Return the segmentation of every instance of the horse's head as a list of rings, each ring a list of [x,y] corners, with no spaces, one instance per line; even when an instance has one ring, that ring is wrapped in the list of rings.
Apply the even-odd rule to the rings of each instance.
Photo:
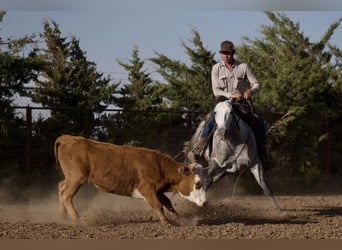
[[[215,119],[217,126],[217,135],[223,140],[224,140],[231,123],[233,115],[233,109],[231,104],[229,100],[224,101],[220,102],[215,106],[214,113],[215,111]]]

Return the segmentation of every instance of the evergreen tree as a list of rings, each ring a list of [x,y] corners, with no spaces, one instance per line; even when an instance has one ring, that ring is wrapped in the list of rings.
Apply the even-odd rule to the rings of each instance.
[[[32,80],[37,79],[39,70],[43,66],[43,61],[37,55],[37,46],[34,34],[19,38],[12,38],[14,37],[4,38],[0,37],[0,125],[0,177],[6,177],[21,176],[21,168],[25,167],[25,157],[18,157],[18,154],[25,156],[26,152],[26,140],[27,132],[24,125],[25,123],[24,117],[17,115],[17,110],[12,107],[14,100],[20,96],[27,96],[25,85],[30,83]],[[0,23],[2,22],[5,12],[0,11]]]
[[[278,152],[277,158],[283,157],[284,166],[293,166],[297,173],[319,175],[319,165],[322,165],[320,148],[320,144],[326,133],[329,122],[341,116],[340,111],[335,109],[342,104],[337,90],[341,88],[341,51],[336,47],[330,45],[329,41],[334,31],[340,23],[341,19],[330,27],[320,41],[313,42],[301,32],[299,23],[295,23],[283,14],[266,12],[266,14],[273,24],[269,26],[262,26],[261,32],[264,37],[252,40],[244,37],[244,44],[237,49],[238,58],[249,63],[251,67],[257,74],[258,78],[262,84],[262,93],[255,96],[255,104],[260,113],[264,114],[270,124],[274,123],[272,129],[277,132],[270,137],[273,150]]]
[[[94,112],[101,113],[113,99],[113,95],[118,85],[114,84],[110,85],[110,79],[105,77],[96,70],[96,64],[87,60],[85,52],[81,50],[78,40],[74,37],[63,37],[57,24],[53,21],[49,22],[44,20],[44,31],[41,35],[45,40],[46,46],[43,55],[47,65],[41,70],[41,76],[36,82],[36,90],[32,101],[40,103],[46,107],[59,107],[51,112],[52,120],[57,121],[64,129],[66,133],[77,133],[86,135],[90,135],[95,124]]]
[[[39,70],[43,64],[42,60],[36,55],[37,50],[34,33],[33,35],[28,35],[22,38],[8,38],[5,43],[3,38],[0,37],[0,44],[1,48],[0,53],[0,104],[1,108],[0,119],[0,134],[8,135],[8,130],[16,128],[13,123],[17,119],[13,109],[8,108],[13,102],[15,95],[28,96],[23,86],[33,80],[37,79]],[[0,11],[0,23],[2,22],[5,12]]]
[[[119,90],[116,102],[116,105],[125,111],[120,116],[122,126],[133,128],[143,128],[139,130],[145,130],[144,127],[149,127],[152,123],[158,119],[158,116],[153,116],[146,111],[158,110],[164,106],[162,98],[163,86],[153,81],[150,76],[143,67],[145,63],[139,56],[139,52],[137,46],[135,46],[132,51],[131,58],[128,63],[118,60],[117,61],[128,73],[128,82],[123,84]]]
[[[125,111],[108,117],[107,123],[109,123],[107,129],[114,142],[121,144],[125,143],[136,144],[141,144],[152,147],[156,147],[156,142],[163,138],[163,131],[171,125],[175,116],[163,111],[165,111],[167,107],[162,97],[166,87],[154,81],[144,69],[145,62],[139,57],[139,52],[136,45],[132,51],[132,57],[128,63],[118,60],[118,62],[128,73],[128,82],[123,84],[118,92],[116,100],[116,105]],[[115,128],[112,127],[115,123]]]
[[[153,108],[159,108],[163,104],[161,96],[163,90],[162,86],[156,83],[151,79],[150,74],[143,70],[144,63],[141,59],[138,54],[139,52],[137,47],[135,46],[132,52],[132,59],[127,63],[118,60],[119,65],[121,65],[128,73],[128,83],[123,85],[118,92],[120,95],[115,103],[120,107],[127,110],[147,110]]]
[[[216,63],[214,59],[215,54],[205,49],[200,36],[197,30],[192,29],[193,37],[190,41],[194,47],[193,49],[182,40],[182,45],[185,49],[188,56],[191,62],[190,66],[176,60],[173,60],[160,53],[156,52],[157,57],[149,59],[159,66],[158,71],[165,80],[167,85],[166,97],[171,103],[171,108],[179,110],[186,110],[195,111],[201,113],[207,112],[212,109],[213,99],[211,84],[211,68]]]
[[[23,89],[24,85],[35,79],[37,79],[39,70],[43,63],[36,55],[37,50],[34,33],[31,35],[27,35],[22,38],[8,38],[6,42],[0,36],[0,45],[2,48],[0,51],[0,105],[8,105],[12,103],[13,99],[12,99],[15,94],[26,95],[26,93]],[[0,12],[0,24],[6,12]],[[27,45],[34,45],[27,49],[26,50]]]

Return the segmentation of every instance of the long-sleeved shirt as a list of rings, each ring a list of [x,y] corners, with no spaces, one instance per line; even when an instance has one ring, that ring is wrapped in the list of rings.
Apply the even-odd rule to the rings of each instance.
[[[246,80],[247,78],[251,87],[252,93],[256,93],[260,90],[261,86],[256,77],[252,71],[246,63],[242,63],[236,60],[235,60],[231,71],[226,67],[223,61],[221,61],[213,66],[211,76],[213,93],[215,97],[220,96],[225,96],[226,98],[230,98],[231,94],[238,91],[243,95],[245,90]]]

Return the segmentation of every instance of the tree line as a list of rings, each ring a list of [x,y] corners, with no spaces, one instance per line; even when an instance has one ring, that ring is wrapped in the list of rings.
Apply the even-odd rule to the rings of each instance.
[[[33,127],[37,132],[33,139],[36,145],[50,145],[43,148],[38,146],[35,152],[40,161],[35,164],[42,166],[53,162],[52,146],[56,137],[63,133],[78,134],[118,144],[132,144],[157,148],[167,152],[176,152],[182,149],[182,144],[190,139],[187,129],[189,122],[194,129],[205,114],[213,108],[213,96],[211,88],[211,69],[215,62],[215,52],[207,50],[198,31],[191,28],[192,36],[188,41],[181,44],[190,60],[190,64],[175,60],[155,50],[153,57],[143,61],[139,56],[138,46],[133,47],[129,62],[117,61],[128,74],[127,80],[117,82],[97,70],[96,63],[88,60],[86,51],[82,50],[78,39],[73,36],[64,36],[59,26],[55,21],[46,19],[42,22],[44,32],[19,38],[0,38],[0,121],[1,173],[13,173],[7,169],[15,167],[7,162],[13,158],[11,145],[24,144],[25,135],[22,129],[22,121],[12,108],[15,94],[26,97],[43,107],[52,108],[50,117],[40,119],[34,122]],[[261,26],[260,37],[254,39],[243,37],[242,44],[236,47],[238,60],[247,62],[256,74],[262,86],[262,91],[253,97],[254,109],[264,118],[268,131],[267,144],[281,171],[309,185],[327,175],[342,176],[341,155],[341,130],[342,54],[340,48],[330,43],[330,38],[341,23],[342,18],[331,24],[318,42],[311,41],[300,29],[300,23],[295,23],[282,13],[265,12],[272,24]],[[146,67],[146,61],[153,62],[162,80],[154,80]],[[110,106],[114,106],[123,111],[109,114],[103,112]],[[6,13],[0,11],[0,25]],[[20,173],[20,160],[14,164]],[[44,40],[43,46],[37,41]],[[34,88],[25,88],[33,84]],[[45,155],[44,161],[40,156]]]

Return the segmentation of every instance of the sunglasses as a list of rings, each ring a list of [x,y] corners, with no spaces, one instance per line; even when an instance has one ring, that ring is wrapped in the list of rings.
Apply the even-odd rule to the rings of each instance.
[[[226,55],[233,55],[234,53],[234,51],[220,51],[221,54]]]

